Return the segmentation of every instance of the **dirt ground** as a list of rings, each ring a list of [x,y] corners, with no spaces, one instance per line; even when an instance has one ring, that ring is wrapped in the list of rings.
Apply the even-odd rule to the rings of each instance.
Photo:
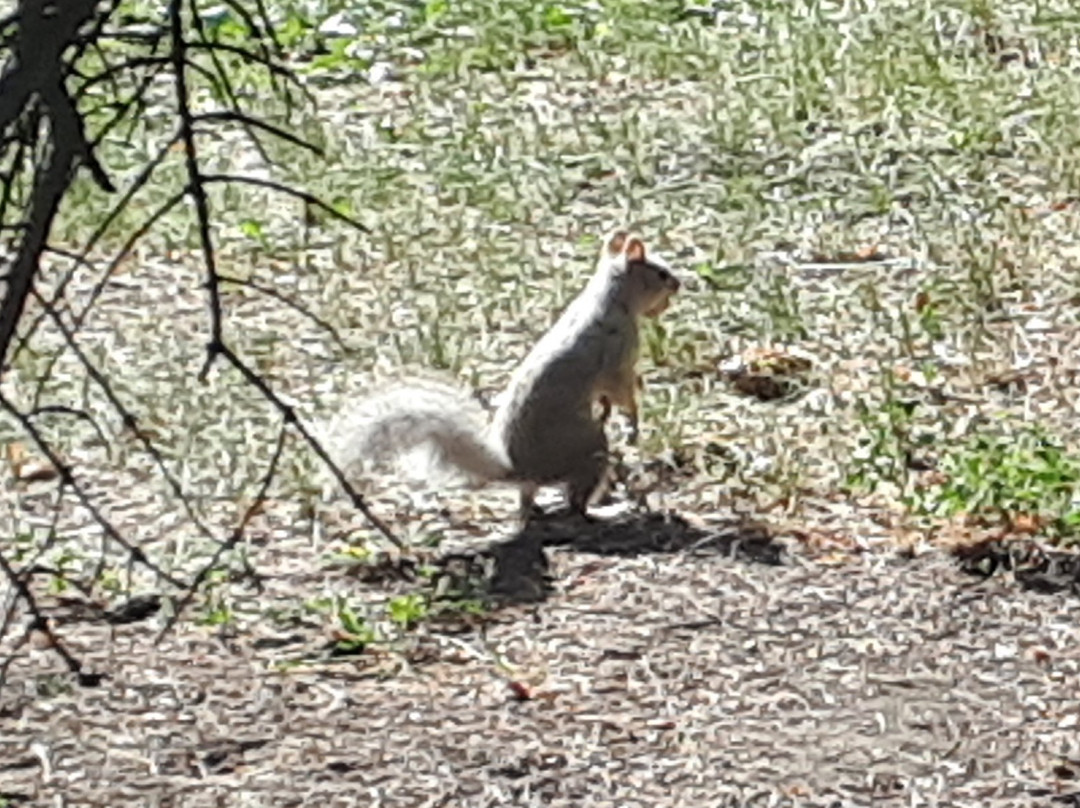
[[[1053,575],[1023,577],[1015,570],[980,579],[943,552],[907,553],[879,549],[835,559],[748,524],[689,525],[678,519],[650,515],[600,529],[554,524],[490,547],[495,587],[509,596],[505,606],[473,624],[436,624],[418,631],[405,649],[276,665],[302,647],[326,645],[318,627],[298,622],[293,631],[230,635],[186,624],[157,644],[142,623],[113,626],[70,610],[58,623],[89,668],[108,674],[99,687],[71,688],[46,650],[37,648],[9,667],[0,710],[0,789],[5,805],[186,806],[509,806],[943,805],[958,806],[1080,805],[1080,701],[1080,601],[1056,585]]]

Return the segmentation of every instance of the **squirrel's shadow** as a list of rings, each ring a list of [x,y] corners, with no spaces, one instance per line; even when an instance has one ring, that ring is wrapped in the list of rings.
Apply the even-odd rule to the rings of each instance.
[[[545,599],[552,589],[545,548],[562,548],[599,555],[628,556],[681,553],[688,556],[721,555],[746,562],[773,565],[782,564],[783,548],[762,524],[743,519],[731,519],[706,529],[692,526],[683,518],[673,512],[635,512],[611,518],[585,520],[579,516],[551,515],[532,521],[515,535],[488,548],[484,553],[490,560],[488,590],[492,597],[504,603],[536,602]]]

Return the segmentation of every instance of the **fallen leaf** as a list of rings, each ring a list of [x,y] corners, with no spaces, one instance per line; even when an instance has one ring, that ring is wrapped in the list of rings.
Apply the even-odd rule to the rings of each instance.
[[[720,365],[720,372],[736,390],[764,401],[780,398],[790,393],[800,385],[805,386],[808,381],[806,377],[814,364],[809,358],[777,350],[761,348],[752,348]]]
[[[515,699],[519,701],[530,701],[533,697],[533,692],[529,686],[521,682],[512,680],[507,683]]]
[[[814,262],[823,264],[844,263],[856,263],[878,261],[886,259],[887,255],[881,251],[878,244],[873,244],[849,251],[841,251],[833,255],[821,253],[814,253],[811,257]]]
[[[1019,514],[1010,514],[1008,518],[1011,530],[1016,533],[1031,535],[1037,533],[1044,526],[1044,521],[1038,514],[1023,513]]]
[[[1049,664],[1052,658],[1047,650],[1040,648],[1033,648],[1028,651],[1032,659],[1032,660],[1038,664],[1043,665]]]
[[[17,478],[20,469],[26,459],[27,455],[25,446],[21,443],[17,442],[12,442],[5,445],[5,451],[8,460]]]
[[[23,465],[16,471],[16,478],[23,482],[30,482],[51,480],[59,477],[59,471],[51,462],[30,462]]]

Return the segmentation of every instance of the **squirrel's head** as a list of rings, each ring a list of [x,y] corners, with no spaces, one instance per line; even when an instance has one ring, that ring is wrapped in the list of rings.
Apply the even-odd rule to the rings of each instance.
[[[620,279],[620,295],[634,315],[656,317],[669,306],[671,297],[678,291],[681,285],[667,264],[657,256],[648,256],[644,243],[639,237],[623,230],[617,230],[606,237],[600,262],[611,273]]]

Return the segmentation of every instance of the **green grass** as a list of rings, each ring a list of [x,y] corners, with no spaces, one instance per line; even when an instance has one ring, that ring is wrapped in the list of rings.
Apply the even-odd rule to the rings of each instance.
[[[1029,427],[1018,433],[976,433],[964,446],[949,454],[944,465],[944,482],[934,496],[936,511],[948,515],[963,513],[1007,524],[1026,521],[1046,531],[1052,537],[1074,541],[1080,521],[1080,458],[1068,452],[1057,439],[1037,427]]]
[[[227,290],[226,337],[312,420],[321,419],[378,373],[406,366],[439,368],[487,390],[500,388],[513,366],[589,275],[600,235],[613,224],[631,224],[676,266],[699,279],[645,335],[644,458],[671,448],[697,460],[696,480],[666,500],[682,510],[722,510],[737,496],[759,503],[811,502],[846,491],[875,493],[857,506],[916,512],[919,478],[907,461],[927,449],[952,480],[943,495],[959,509],[1009,510],[1009,497],[1039,497],[1040,479],[1006,482],[1024,493],[983,496],[963,458],[1017,430],[1041,430],[1069,458],[1078,450],[1069,359],[1077,334],[1077,193],[1080,188],[1080,21],[1068,2],[738,2],[696,7],[683,3],[536,4],[510,0],[273,4],[282,36],[318,104],[286,114],[263,72],[234,65],[233,82],[253,110],[318,142],[325,159],[268,137],[275,178],[302,186],[364,222],[371,233],[359,233],[286,197],[248,188],[213,188],[214,236],[223,272],[274,287],[305,305],[340,334],[344,348],[310,320],[247,288]],[[225,533],[259,484],[279,422],[235,374],[219,369],[204,386],[195,382],[207,333],[193,216],[186,206],[165,219],[118,274],[83,331],[84,343],[155,432],[171,467],[207,521]],[[152,550],[178,567],[191,566],[205,551],[157,473],[130,441],[102,451],[82,424],[54,417],[46,428],[69,447],[109,502],[134,489],[148,512],[171,514],[147,532]],[[814,392],[790,403],[764,404],[732,394],[717,367],[730,354],[755,346],[797,347],[815,358]],[[273,546],[314,528],[292,511],[310,500],[312,464],[292,442],[260,533]],[[168,109],[150,109],[129,135],[110,135],[100,150],[106,168],[123,186],[172,127]],[[81,175],[56,232],[58,243],[77,248],[112,202]],[[184,181],[177,152],[103,240],[100,259]],[[46,401],[90,406],[113,435],[121,428],[68,354],[44,386]],[[199,140],[207,171],[264,171],[239,132]],[[411,511],[397,491],[380,482],[372,492],[410,537],[433,534],[431,511]],[[17,363],[18,384],[27,391],[44,365],[29,352]],[[345,38],[320,34],[318,25],[337,12],[359,32]],[[1015,367],[1030,375],[1022,388],[1004,388],[992,379]],[[247,34],[236,20],[221,19],[219,34],[238,43]],[[98,276],[85,269],[71,298],[80,300]],[[709,458],[717,445],[726,452],[722,485]],[[57,340],[44,332],[31,343],[47,355]],[[511,512],[498,494],[489,507],[497,519]],[[788,521],[814,520],[814,509],[788,511]],[[859,262],[872,247],[887,261]],[[1056,498],[1063,489],[1050,480],[1043,494]]]

